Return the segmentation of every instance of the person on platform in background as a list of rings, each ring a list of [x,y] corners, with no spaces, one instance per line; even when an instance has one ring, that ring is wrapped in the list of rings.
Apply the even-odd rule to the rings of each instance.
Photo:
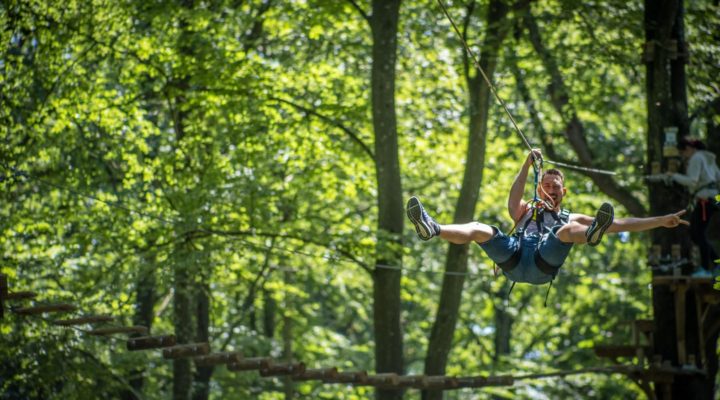
[[[713,241],[709,238],[718,238],[720,227],[718,223],[718,207],[715,198],[720,192],[720,171],[716,162],[716,155],[706,150],[704,143],[699,140],[687,138],[682,138],[677,146],[686,164],[686,170],[684,174],[678,173],[670,173],[671,180],[687,188],[691,196],[690,232],[692,241],[698,246],[700,251],[701,265],[692,275],[699,276],[710,276],[718,273],[720,268],[715,262],[718,258],[718,249],[713,246]]]

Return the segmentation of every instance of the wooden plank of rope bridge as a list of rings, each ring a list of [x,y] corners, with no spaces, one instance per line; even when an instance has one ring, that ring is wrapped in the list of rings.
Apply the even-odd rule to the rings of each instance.
[[[80,317],[72,319],[56,320],[52,321],[53,325],[65,326],[69,326],[85,324],[89,323],[110,322],[114,319],[112,316],[101,315],[99,316],[88,316]]]
[[[423,375],[406,375],[404,376],[399,376],[397,384],[398,387],[404,387],[417,388],[421,389],[427,387],[428,383],[427,376]]]
[[[145,336],[132,338],[127,340],[126,346],[129,351],[135,351],[151,349],[168,347],[175,346],[176,342],[176,339],[174,335],[160,335],[158,336]]]
[[[200,342],[198,343],[194,343],[178,345],[171,347],[164,348],[162,352],[165,359],[176,359],[193,357],[208,354],[210,349],[208,342]]]
[[[514,378],[511,376],[476,376],[472,377],[457,377],[458,386],[459,388],[470,387],[503,386],[512,386],[514,383]]]
[[[651,353],[652,349],[648,346],[644,345],[640,346],[630,345],[594,345],[594,353],[599,357],[611,358],[626,357],[635,357],[637,356],[641,357]]]
[[[664,285],[683,284],[695,286],[699,286],[712,285],[715,280],[711,277],[696,277],[684,275],[675,276],[671,275],[666,275],[662,276],[657,276],[652,278],[652,285]]]
[[[649,367],[651,368],[643,370],[639,373],[643,379],[657,383],[665,383],[669,384],[674,382],[674,369],[665,367],[657,368]]]
[[[292,375],[299,374],[305,371],[306,367],[303,362],[291,362],[287,363],[279,364],[271,363],[268,367],[259,370],[260,375],[264,377]]]
[[[25,315],[35,315],[44,313],[55,312],[68,312],[73,311],[77,308],[73,304],[61,303],[59,304],[54,304],[42,305],[30,307],[26,307],[15,309],[14,312],[18,314]]]
[[[347,371],[345,372],[338,372],[336,377],[332,378],[322,379],[326,383],[342,383],[361,384],[367,381],[368,376],[366,371]]]
[[[365,381],[360,383],[356,383],[356,385],[361,386],[373,386],[385,388],[397,387],[399,381],[397,373],[379,373],[381,374],[369,375],[367,376]]]
[[[87,333],[95,336],[103,336],[122,333],[126,333],[131,334],[135,333],[140,334],[147,334],[149,328],[142,326],[131,326],[127,327],[115,327],[97,328],[92,330]]]
[[[227,364],[227,369],[231,371],[250,371],[254,370],[267,369],[272,363],[272,359],[265,357],[256,357],[252,358],[244,358],[238,361]]]
[[[35,298],[37,295],[35,292],[31,291],[17,291],[15,292],[10,292],[5,295],[5,300],[22,300]]]
[[[426,378],[427,384],[426,389],[453,389],[458,387],[459,385],[457,378],[453,377],[443,376],[437,375],[439,376],[427,376]]]
[[[223,364],[227,364],[241,361],[242,357],[242,352],[222,352],[218,353],[213,353],[206,355],[193,358],[196,366],[205,367],[209,366],[213,366]]]
[[[301,373],[292,376],[292,379],[297,381],[318,380],[333,379],[337,377],[338,373],[337,368],[333,367],[332,368],[318,369],[308,369]]]

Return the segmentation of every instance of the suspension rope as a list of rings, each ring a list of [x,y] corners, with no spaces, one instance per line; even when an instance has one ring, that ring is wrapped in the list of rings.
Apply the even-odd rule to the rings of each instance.
[[[124,205],[119,201],[112,201],[104,200],[96,196],[42,179],[32,175],[25,171],[0,162],[1,166],[12,172],[8,176],[0,173],[0,177],[15,179],[18,183],[24,180],[33,180],[40,184],[62,190],[76,197],[85,198],[100,202],[110,207],[157,221],[169,227],[174,227],[178,225],[178,221],[173,218],[167,218],[158,216]],[[240,237],[226,237],[228,242],[241,243],[244,247],[262,251],[267,250],[275,250],[289,254],[320,258],[331,262],[342,262],[355,265],[368,266],[356,259],[340,254],[331,255],[325,254],[314,254],[310,252],[259,243]],[[462,272],[425,270],[399,265],[391,265],[376,263],[371,266],[378,269],[401,271],[406,273],[434,275],[461,276],[471,278],[483,278],[486,273],[471,271]],[[597,273],[582,275],[561,269],[560,273],[570,276],[589,277],[602,281]],[[295,273],[303,272],[304,270],[279,266],[274,266],[272,269]],[[219,232],[205,227],[197,230],[211,235]],[[329,248],[333,243],[324,245]],[[322,246],[324,244],[316,244]]]
[[[508,109],[505,103],[498,94],[494,86],[490,81],[483,69],[480,65],[474,53],[470,48],[454,22],[442,0],[437,0],[447,18],[463,44],[465,49],[471,57],[475,66],[482,76],[493,94],[497,100],[504,109],[516,130],[529,150],[533,149],[529,141],[518,125]]]
[[[532,151],[533,147],[530,143],[527,137],[520,128],[504,102],[480,65],[475,54],[471,49],[452,18],[442,0],[437,0],[445,16],[451,24],[453,28],[473,62],[478,71],[481,75],[496,99],[506,113],[515,129],[517,131],[527,148]],[[571,165],[565,163],[546,160],[549,163],[571,169],[600,174],[615,175],[615,172],[593,168]]]

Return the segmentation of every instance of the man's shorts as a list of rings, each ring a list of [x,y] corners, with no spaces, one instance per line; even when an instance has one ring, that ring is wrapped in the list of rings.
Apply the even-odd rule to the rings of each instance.
[[[567,257],[573,244],[561,242],[556,233],[560,226],[553,227],[550,232],[546,233],[541,236],[537,233],[532,233],[522,237],[522,241],[517,235],[508,236],[496,227],[492,225],[495,235],[491,239],[479,245],[496,264],[502,263],[510,259],[517,249],[520,248],[521,257],[515,268],[508,272],[503,271],[504,276],[515,282],[522,282],[534,284],[543,284],[551,281],[554,277],[541,271],[535,263],[535,251],[538,250],[542,259],[552,266],[560,267]]]

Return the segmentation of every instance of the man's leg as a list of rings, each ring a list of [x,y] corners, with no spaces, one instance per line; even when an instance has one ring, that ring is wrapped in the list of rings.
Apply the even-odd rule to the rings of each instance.
[[[564,243],[571,243],[582,244],[587,243],[588,245],[595,246],[599,243],[606,230],[611,226],[614,219],[614,210],[611,204],[607,203],[603,203],[597,212],[595,218],[589,227],[576,222],[571,222],[561,227],[556,233],[557,237]]]
[[[491,239],[494,235],[494,231],[492,227],[488,225],[476,222],[461,224],[439,225],[433,218],[429,216],[420,202],[415,196],[408,201],[406,209],[408,217],[415,227],[419,237],[424,240],[428,240],[433,237],[437,236],[450,242],[456,244],[465,244],[474,241],[479,243],[483,243]]]
[[[455,244],[466,244],[472,242],[483,243],[489,240],[494,236],[494,232],[492,226],[477,222],[471,222],[473,223],[461,224],[441,225],[439,237]]]
[[[566,243],[583,244],[587,243],[587,239],[586,232],[588,227],[579,223],[575,222],[569,222],[557,230],[556,235],[562,242]]]

